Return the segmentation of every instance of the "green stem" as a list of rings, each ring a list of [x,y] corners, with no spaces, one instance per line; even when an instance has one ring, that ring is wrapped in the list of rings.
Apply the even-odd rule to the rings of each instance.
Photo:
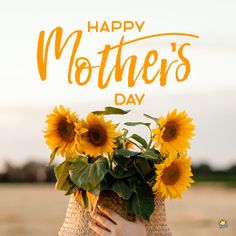
[[[133,144],[137,147],[142,151],[144,148],[142,148],[134,142],[129,139],[129,142]]]
[[[150,127],[149,126],[150,136],[150,141],[149,141],[147,149],[150,149],[151,146],[153,141],[152,139],[153,137],[152,132]]]
[[[113,154],[108,153],[108,169],[111,170],[112,168],[112,166]]]

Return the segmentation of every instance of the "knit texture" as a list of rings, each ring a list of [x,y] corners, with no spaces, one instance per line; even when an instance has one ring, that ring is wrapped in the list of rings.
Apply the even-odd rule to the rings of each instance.
[[[77,202],[73,196],[71,196],[65,218],[64,222],[57,236],[97,236],[89,227],[88,222],[94,222],[90,216],[89,212],[82,208],[78,202]],[[147,236],[170,236],[172,235],[166,223],[166,216],[164,200],[159,197],[155,197],[155,209],[150,219],[150,223],[146,224]],[[112,194],[103,194],[100,198],[98,204],[102,206],[107,207],[115,211],[123,217],[130,221],[134,221],[134,215],[130,214],[125,211],[125,207],[123,203],[120,198],[116,195]],[[96,211],[100,211],[97,208]]]

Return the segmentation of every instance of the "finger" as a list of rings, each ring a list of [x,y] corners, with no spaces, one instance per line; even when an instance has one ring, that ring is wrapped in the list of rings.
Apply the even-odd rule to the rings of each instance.
[[[98,206],[99,210],[107,216],[116,224],[118,224],[120,222],[124,220],[120,215],[110,209],[106,208],[107,207]]]
[[[110,236],[111,235],[110,232],[107,231],[101,228],[97,225],[89,222],[89,225],[92,230],[97,234],[100,236]]]
[[[91,217],[100,224],[110,231],[111,231],[111,230],[114,226],[115,224],[110,220],[99,214],[95,213],[91,213]]]

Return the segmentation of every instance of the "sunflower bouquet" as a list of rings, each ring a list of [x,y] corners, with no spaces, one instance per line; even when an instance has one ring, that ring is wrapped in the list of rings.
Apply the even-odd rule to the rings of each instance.
[[[154,199],[157,194],[163,199],[181,198],[182,192],[188,189],[192,183],[191,160],[187,155],[187,151],[190,147],[190,140],[194,134],[193,133],[195,127],[192,123],[192,119],[187,115],[185,111],[178,113],[176,109],[168,113],[166,117],[154,117],[144,114],[151,122],[124,122],[125,127],[142,125],[148,129],[150,135],[149,140],[146,140],[138,134],[130,134],[128,128],[118,129],[118,124],[114,124],[111,120],[104,119],[108,115],[125,115],[130,111],[112,107],[107,107],[102,111],[96,111],[89,113],[85,119],[81,119],[68,108],[61,107],[55,107],[52,113],[48,114],[46,121],[47,125],[44,135],[47,144],[52,151],[50,158],[49,165],[52,163],[56,156],[60,155],[64,157],[64,161],[55,167],[56,185],[56,189],[65,191],[66,195],[73,194],[76,200],[85,208],[91,211],[95,209],[98,202],[104,193],[109,193],[113,196],[118,196],[128,214],[139,216],[148,222],[154,210]]]

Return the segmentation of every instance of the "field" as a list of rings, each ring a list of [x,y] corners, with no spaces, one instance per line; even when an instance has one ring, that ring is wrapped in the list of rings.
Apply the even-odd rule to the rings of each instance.
[[[63,222],[68,201],[68,197],[63,196],[62,192],[55,191],[53,185],[48,184],[38,185],[40,184],[31,185],[2,185],[0,187],[0,236],[51,236],[56,235]],[[174,236],[183,236],[187,235],[196,236],[217,236],[219,235],[236,236],[236,188],[225,187],[218,184],[203,184],[193,186],[188,193],[185,194],[183,200],[166,201],[168,223]],[[218,221],[222,218],[228,220],[228,227],[221,229],[218,225]]]

